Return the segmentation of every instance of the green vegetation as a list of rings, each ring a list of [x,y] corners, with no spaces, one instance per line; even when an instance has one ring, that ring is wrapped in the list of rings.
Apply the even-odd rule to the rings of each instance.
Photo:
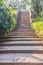
[[[11,7],[8,8],[8,9],[10,13],[14,16],[15,15],[16,17],[17,13],[17,10]]]
[[[36,16],[40,16],[41,18],[41,13],[43,10],[41,3],[41,0],[32,0],[32,4],[33,12],[34,14],[35,12]]]
[[[43,5],[41,4],[43,1],[41,0],[32,0],[32,4],[33,14],[35,14],[35,15],[34,19],[33,17],[34,21],[32,24],[32,28],[35,29],[36,33],[40,36],[43,37]]]
[[[36,32],[39,36],[43,37],[43,20],[42,22],[40,21],[41,22],[36,22],[32,23],[32,28],[35,29]]]
[[[0,0],[0,4],[1,2],[0,7],[0,36],[6,35],[7,34],[11,31],[16,27],[16,21],[15,17],[13,17],[8,8],[4,6],[4,4],[3,0]]]
[[[36,16],[38,17],[34,18],[34,22],[39,22],[43,21],[43,18],[40,18],[40,16]]]

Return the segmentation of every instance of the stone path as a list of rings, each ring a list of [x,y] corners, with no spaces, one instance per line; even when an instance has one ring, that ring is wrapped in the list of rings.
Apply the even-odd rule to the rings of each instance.
[[[24,31],[25,30],[31,30],[30,22],[31,24],[29,14],[28,10],[27,12],[23,11],[25,12],[19,11],[18,13],[17,24],[16,30],[20,30],[18,29],[22,30],[21,29]]]
[[[34,30],[32,30],[30,23],[30,19],[29,21],[30,17],[29,19],[29,13],[27,12],[20,12],[22,11],[18,12],[17,25],[15,32],[14,30],[8,35],[2,40],[4,41],[0,41],[0,65],[43,65],[43,43],[40,38],[36,35]]]

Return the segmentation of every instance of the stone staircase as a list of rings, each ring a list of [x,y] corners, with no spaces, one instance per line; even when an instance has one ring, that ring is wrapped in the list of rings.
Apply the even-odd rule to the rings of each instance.
[[[25,27],[21,28],[22,29],[18,28],[17,30],[12,32],[8,35],[2,40],[0,40],[0,65],[43,65],[43,43],[40,38],[36,35],[34,30],[32,30],[29,26],[29,29],[24,28],[26,29],[23,28]],[[22,26],[21,25],[21,27],[22,27]]]

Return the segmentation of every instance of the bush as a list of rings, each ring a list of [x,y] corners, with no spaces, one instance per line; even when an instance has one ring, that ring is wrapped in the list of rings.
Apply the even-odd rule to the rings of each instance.
[[[8,8],[8,9],[11,14],[16,16],[17,12],[17,10],[11,7]]]
[[[43,22],[36,22],[32,23],[32,28],[35,29],[36,32],[41,36],[43,36]]]
[[[8,10],[9,9],[4,6],[2,4],[0,7],[0,36],[6,35],[7,34],[15,28],[16,24],[16,19],[12,16]]]
[[[38,16],[37,16],[34,21],[36,22],[40,22],[41,20],[42,19]]]

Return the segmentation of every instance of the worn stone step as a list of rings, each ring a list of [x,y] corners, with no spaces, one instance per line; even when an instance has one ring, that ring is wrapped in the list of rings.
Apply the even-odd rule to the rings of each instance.
[[[20,33],[22,32],[18,33],[14,32],[16,33],[11,33],[6,36],[17,37],[38,37],[35,33],[29,32],[31,33]]]
[[[36,35],[31,35],[31,36],[23,34],[21,35],[11,35],[13,34],[5,36],[6,37],[17,38],[38,38],[36,37],[40,38]]]
[[[19,29],[16,31],[20,32],[18,31],[23,32],[23,31],[26,32],[30,32],[28,31],[33,32],[31,31],[36,32],[32,29]]]
[[[43,62],[37,63],[33,63],[25,62],[27,63],[23,62],[19,62],[15,63],[17,62],[13,63],[15,62],[10,63],[6,62],[8,63],[0,63],[0,65],[43,65]]]
[[[43,63],[42,62],[38,63],[33,63],[25,62],[27,63],[23,62],[16,62],[18,63],[14,62],[16,63],[13,62],[11,63],[0,63],[0,65],[43,65]]]
[[[0,53],[43,53],[43,46],[0,46]]]
[[[6,37],[2,40],[5,41],[41,41],[41,39],[39,38],[14,38],[10,37]]]
[[[21,28],[18,29],[30,29],[31,28],[28,24],[22,23],[21,23],[19,27]]]
[[[25,24],[29,26],[31,26],[31,24],[27,21],[28,22],[24,21],[26,22],[22,21],[21,20],[21,24]]]
[[[5,40],[7,41],[2,41],[0,42],[0,46],[43,46],[43,42],[41,41],[9,41]]]
[[[19,34],[17,35],[22,34],[24,34],[33,35],[31,34],[35,35],[35,34],[34,30],[33,32],[31,31],[27,32],[23,31],[24,32],[18,32],[14,31],[14,32],[9,33],[13,35],[14,33],[14,35]]]
[[[13,32],[15,31],[12,32],[5,37],[22,37],[26,38],[26,37],[31,38],[34,37],[32,38],[37,37],[38,37],[33,30],[33,33],[32,31],[26,32]]]
[[[22,31],[19,31],[20,30],[22,29],[20,29],[19,28],[18,31],[19,32],[13,31],[10,33],[35,33],[35,31],[31,31],[27,30],[26,32],[26,29],[23,29],[21,30],[25,30],[21,32]],[[27,31],[28,31],[29,32],[27,32]]]
[[[36,53],[33,54],[29,53],[31,54],[27,53],[23,54],[25,53],[11,53],[13,54],[9,53],[8,54],[4,53],[6,54],[0,54],[0,65],[27,65],[25,64],[30,65],[43,65],[43,64],[39,64],[42,63],[43,63],[43,54],[34,54]]]
[[[14,36],[8,35],[5,37],[17,38],[37,38],[37,36]]]

